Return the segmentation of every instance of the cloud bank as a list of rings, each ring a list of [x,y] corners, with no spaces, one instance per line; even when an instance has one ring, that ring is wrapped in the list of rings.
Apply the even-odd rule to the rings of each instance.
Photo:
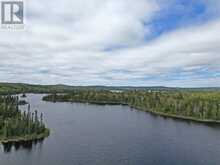
[[[26,2],[26,29],[23,31],[0,31],[0,81],[35,83],[48,84],[93,85],[124,85],[147,86],[157,85],[189,87],[214,86],[220,86],[220,23],[219,14],[220,4],[218,0],[205,1],[201,0],[201,4],[205,5],[205,9],[203,13],[199,13],[199,17],[203,18],[208,17],[204,22],[196,18],[197,22],[184,24],[186,22],[181,22],[181,25],[171,30],[164,29],[165,32],[152,37],[154,20],[166,10],[175,6],[187,7],[182,4],[176,5],[176,1],[156,0],[95,0],[89,1],[83,0],[79,1],[62,0],[64,1],[52,0],[45,1],[41,0],[32,0]],[[192,0],[190,12],[195,12]]]

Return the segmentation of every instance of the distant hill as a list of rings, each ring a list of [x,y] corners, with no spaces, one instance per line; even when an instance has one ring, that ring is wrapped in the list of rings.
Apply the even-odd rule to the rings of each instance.
[[[215,87],[195,88],[180,88],[174,87],[154,86],[145,87],[125,86],[72,86],[60,84],[56,85],[38,85],[19,83],[0,83],[0,93],[3,94],[25,93],[50,93],[55,92],[59,93],[70,92],[73,90],[99,90],[115,90],[119,91],[130,90],[135,90],[154,91],[174,91],[178,90],[183,91],[220,91],[220,87]]]

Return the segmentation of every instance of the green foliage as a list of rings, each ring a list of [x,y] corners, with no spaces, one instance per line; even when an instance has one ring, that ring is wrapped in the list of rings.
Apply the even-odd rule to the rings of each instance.
[[[101,91],[106,90],[111,91],[109,90],[116,91],[131,91],[135,90],[140,91],[171,91],[169,92],[176,91],[220,91],[220,88],[216,87],[210,88],[176,88],[159,86],[151,87],[142,87],[122,86],[71,86],[59,84],[60,85],[35,85],[19,83],[0,83],[0,94],[5,94],[5,95],[9,94],[26,93],[69,93],[75,90],[90,90]]]
[[[74,92],[67,94],[58,94],[60,95],[55,94],[49,95],[44,97],[43,100],[48,101],[61,101],[80,102],[100,104],[123,104],[143,110],[172,116],[181,117],[191,118],[201,120],[209,120],[220,121],[220,92],[208,91],[173,91],[159,91],[155,92],[149,91],[135,91],[113,92],[105,90],[98,91],[92,90],[75,90]]]
[[[42,113],[39,118],[39,116],[37,111],[36,110],[33,114],[30,110],[30,105],[28,105],[28,110],[23,112],[20,111],[18,106],[19,102],[19,100],[17,96],[0,96],[0,141],[2,140],[13,139],[23,137],[28,137],[32,136],[33,137],[43,133],[47,130],[44,123],[43,122],[43,117]]]

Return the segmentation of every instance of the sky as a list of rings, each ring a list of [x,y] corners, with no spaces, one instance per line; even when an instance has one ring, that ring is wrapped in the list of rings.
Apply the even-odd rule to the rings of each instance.
[[[182,87],[220,87],[220,0],[79,0],[24,0],[25,22],[25,30],[0,30],[0,82],[5,82],[41,84],[95,85],[122,86],[159,86]]]

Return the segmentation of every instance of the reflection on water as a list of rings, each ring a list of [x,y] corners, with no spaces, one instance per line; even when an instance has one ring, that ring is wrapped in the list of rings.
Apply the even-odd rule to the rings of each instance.
[[[26,142],[0,145],[0,165],[77,165],[161,165],[220,165],[220,128],[216,125],[206,125],[199,123],[182,121],[164,117],[152,115],[148,113],[143,112],[124,106],[103,106],[75,103],[57,103],[45,102],[41,100],[43,95],[28,94],[26,99],[31,105],[31,109],[36,109],[43,113],[45,117],[45,122],[52,132],[50,136],[40,141]],[[22,111],[28,108],[25,105],[20,107]]]
[[[172,118],[167,116],[159,115],[154,113],[146,112],[146,114],[151,116],[152,117],[156,119],[164,119],[165,121],[168,120],[166,121],[182,122],[183,124],[187,124],[188,126],[199,125],[206,127],[209,127],[211,129],[216,129],[218,132],[220,129],[220,124],[215,122],[201,122],[197,121],[189,120],[178,118]]]
[[[24,150],[31,151],[33,148],[34,147],[37,145],[42,146],[44,138],[40,139],[31,141],[26,141],[16,142],[2,143],[2,145],[4,153],[9,153],[14,150],[17,151],[21,149]]]

